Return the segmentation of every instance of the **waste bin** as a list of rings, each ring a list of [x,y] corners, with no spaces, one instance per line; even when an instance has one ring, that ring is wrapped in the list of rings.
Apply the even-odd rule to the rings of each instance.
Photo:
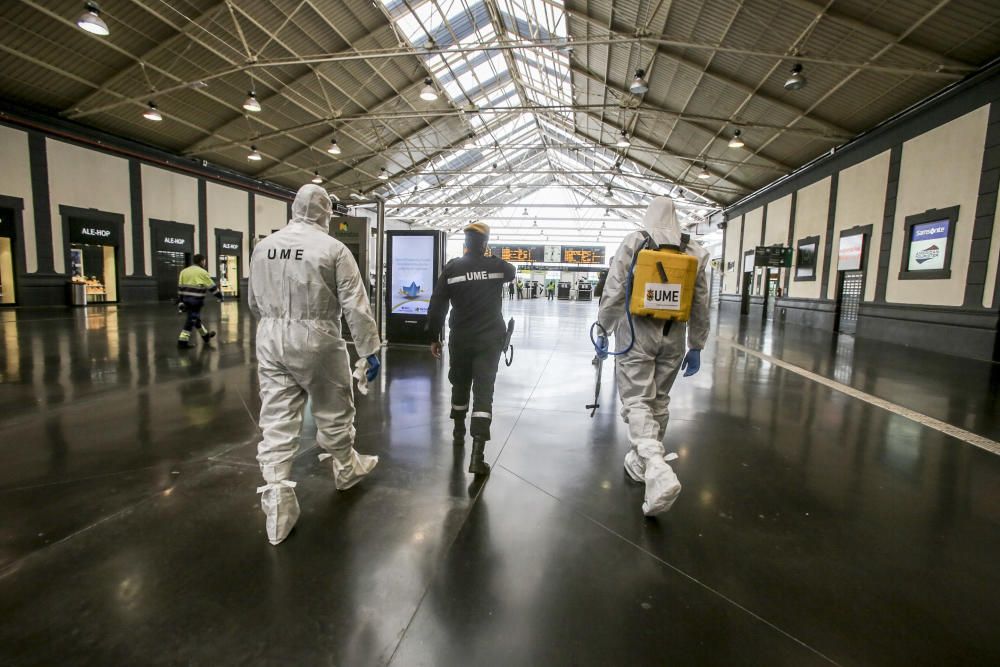
[[[86,285],[72,282],[68,284],[70,305],[75,306],[87,306],[86,295]]]

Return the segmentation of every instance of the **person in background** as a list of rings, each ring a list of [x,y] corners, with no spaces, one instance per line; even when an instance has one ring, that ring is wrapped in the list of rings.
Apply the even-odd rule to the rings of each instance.
[[[556,285],[554,281],[549,281],[546,287],[547,299],[549,300],[553,300],[555,296]]]
[[[201,313],[206,295],[211,292],[221,302],[223,297],[221,292],[206,270],[207,260],[201,253],[193,256],[193,264],[187,267],[180,272],[178,280],[178,308],[180,312],[186,312],[186,320],[178,339],[178,347],[182,349],[193,348],[194,344],[191,340],[191,335],[194,330],[198,331],[207,347],[216,332],[207,329],[201,318]]]
[[[442,334],[450,303],[451,313],[449,324],[449,379],[452,385],[451,417],[454,421],[453,441],[456,447],[463,447],[466,431],[465,418],[469,410],[470,391],[473,397],[470,430],[474,442],[468,472],[478,475],[489,475],[491,469],[484,459],[485,444],[490,438],[494,385],[506,333],[506,326],[503,319],[501,297],[504,283],[514,280],[517,271],[513,265],[496,257],[485,257],[490,228],[482,223],[474,223],[465,228],[465,255],[447,263],[433,291],[428,313],[428,330],[432,337],[431,352],[436,359],[442,359]]]
[[[276,546],[287,537],[300,515],[291,474],[292,463],[297,451],[304,410],[308,397],[317,428],[316,443],[324,452],[319,460],[331,459],[334,483],[339,492],[351,488],[375,468],[379,457],[360,454],[354,447],[356,433],[351,363],[341,328],[342,317],[347,321],[359,359],[353,373],[363,394],[379,372],[380,337],[370,306],[366,284],[349,249],[328,233],[333,204],[325,190],[318,185],[306,184],[295,195],[290,223],[261,241],[254,249],[249,279],[249,307],[258,320],[256,343],[261,404],[259,424],[262,436],[256,455],[265,484],[258,488],[269,541]]]
[[[514,299],[515,289],[515,285],[513,281],[511,281],[508,285],[508,291],[509,299],[512,300]]]
[[[516,279],[516,290],[517,298],[520,299],[524,297],[523,291],[524,289],[523,281],[520,279]]]

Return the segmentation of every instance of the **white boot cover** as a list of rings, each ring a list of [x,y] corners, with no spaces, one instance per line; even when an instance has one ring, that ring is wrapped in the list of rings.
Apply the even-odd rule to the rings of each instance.
[[[257,492],[261,494],[261,506],[266,518],[266,530],[269,541],[273,546],[281,543],[289,534],[295,525],[300,515],[300,509],[294,489],[296,483],[289,480],[281,480],[258,487]]]

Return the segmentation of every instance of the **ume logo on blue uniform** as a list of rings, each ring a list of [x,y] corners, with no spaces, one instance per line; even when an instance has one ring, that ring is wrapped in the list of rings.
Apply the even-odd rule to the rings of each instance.
[[[647,283],[645,288],[644,307],[648,309],[667,310],[681,310],[681,304],[682,284],[669,284]]]

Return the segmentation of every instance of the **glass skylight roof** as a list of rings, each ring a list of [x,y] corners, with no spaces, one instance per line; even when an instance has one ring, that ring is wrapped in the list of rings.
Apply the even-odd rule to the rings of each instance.
[[[402,37],[413,47],[445,51],[424,55],[427,68],[451,104],[466,111],[464,116],[476,146],[467,148],[465,138],[427,162],[417,173],[396,181],[394,190],[404,203],[445,204],[450,201],[496,204],[497,208],[462,211],[461,216],[486,216],[532,196],[530,192],[555,184],[573,195],[573,201],[605,205],[644,203],[652,195],[690,195],[667,180],[641,169],[615,149],[593,143],[576,132],[569,55],[565,48],[568,21],[561,0],[495,0],[500,16],[495,22],[483,0],[380,0]],[[433,223],[436,209],[403,207],[395,212],[398,217]],[[580,218],[604,217],[604,208],[581,208]],[[639,219],[635,209],[622,209],[620,219]],[[543,44],[534,48],[487,48],[529,43]],[[607,184],[613,187],[613,201],[606,198]],[[458,220],[451,225],[455,230],[469,221]],[[476,47],[476,51],[458,51],[460,47]]]

